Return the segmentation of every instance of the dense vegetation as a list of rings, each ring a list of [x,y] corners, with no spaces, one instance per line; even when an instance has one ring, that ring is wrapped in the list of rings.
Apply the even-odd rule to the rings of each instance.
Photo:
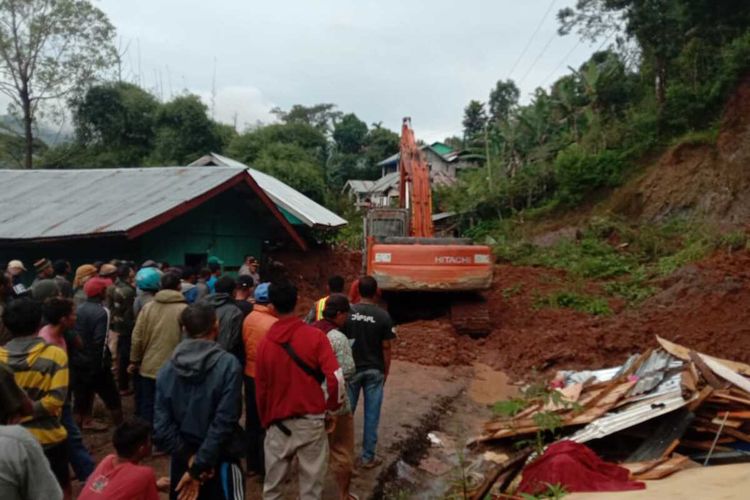
[[[48,168],[128,167],[166,165],[185,165],[210,152],[224,153],[255,168],[273,175],[314,199],[344,211],[348,208],[339,195],[344,182],[350,178],[373,179],[380,175],[375,163],[398,151],[398,135],[376,123],[370,128],[354,114],[342,114],[331,104],[321,104],[309,107],[295,104],[290,111],[274,109],[279,123],[260,125],[238,133],[234,128],[211,119],[206,105],[195,95],[184,94],[162,103],[154,95],[132,83],[114,82],[91,86],[84,94],[69,101],[74,120],[75,136],[74,141],[51,147],[38,144],[35,166]],[[6,152],[5,163],[13,163]],[[9,145],[22,146],[9,140]]]
[[[467,174],[456,187],[439,192],[442,208],[458,211],[471,221],[500,219],[523,210],[548,211],[556,207],[575,206],[599,188],[617,186],[648,152],[655,152],[684,137],[692,141],[711,141],[716,135],[717,119],[728,94],[750,67],[750,2],[739,0],[579,0],[575,8],[558,12],[561,35],[573,33],[587,40],[601,41],[601,48],[585,63],[559,79],[548,89],[538,88],[529,104],[519,105],[519,91],[513,81],[499,81],[485,103],[473,100],[466,107],[463,121],[465,146],[489,155],[486,169]]]

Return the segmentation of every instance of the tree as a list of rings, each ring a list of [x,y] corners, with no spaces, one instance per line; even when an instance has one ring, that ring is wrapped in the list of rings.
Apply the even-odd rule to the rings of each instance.
[[[248,164],[253,164],[260,156],[263,150],[268,146],[274,144],[286,144],[298,146],[306,152],[310,161],[322,166],[326,160],[327,142],[326,137],[323,132],[306,123],[276,123],[249,130],[235,137],[230,143],[227,150],[229,155]]]
[[[309,125],[324,133],[330,132],[337,120],[341,117],[342,113],[335,110],[336,105],[331,103],[323,103],[310,106],[306,106],[297,104],[293,105],[289,111],[285,111],[278,107],[273,108],[270,112],[278,117],[279,120],[287,124],[298,123]]]
[[[490,118],[493,125],[503,121],[507,121],[515,107],[517,106],[520,93],[518,88],[512,80],[509,79],[504,81],[498,81],[494,89],[491,91],[488,103]]]
[[[635,38],[644,55],[652,64],[656,99],[660,106],[665,103],[670,61],[679,54],[688,28],[685,16],[685,8],[686,0],[578,0],[575,9],[566,8],[559,11],[558,18],[561,24],[560,33],[567,34],[577,27],[580,34],[585,38],[593,40],[612,35],[621,23],[625,25],[625,32],[630,38]]]
[[[335,125],[333,132],[333,139],[336,145],[337,151],[344,154],[359,154],[364,148],[368,131],[366,123],[362,121],[353,113],[345,114]]]
[[[222,135],[219,126],[207,116],[207,106],[195,95],[185,95],[176,97],[171,101],[161,106],[157,113],[155,122],[156,126],[155,146],[150,162],[154,164],[165,164],[170,163],[181,165],[188,163],[212,151],[223,151]]]
[[[364,154],[365,160],[365,171],[363,177],[365,179],[376,179],[380,177],[380,169],[377,165],[379,162],[399,152],[400,138],[398,134],[378,124],[374,124],[368,133],[365,142],[365,150]]]
[[[464,110],[464,117],[462,122],[463,126],[463,132],[464,142],[468,145],[484,134],[484,129],[487,123],[487,116],[485,111],[484,104],[476,100],[471,100]]]
[[[314,200],[323,203],[325,198],[326,187],[322,168],[310,159],[309,153],[299,146],[294,144],[273,143],[266,146],[252,166],[277,178]]]
[[[115,30],[103,12],[85,0],[0,0],[0,90],[9,97],[16,109],[20,108],[25,141],[25,168],[32,168],[34,143],[33,126],[41,103],[66,97],[92,80],[98,72],[110,66],[115,61],[116,53],[112,42]]]
[[[124,82],[118,82],[90,87],[82,98],[72,100],[71,104],[77,139],[80,144],[97,151],[106,152],[109,159],[114,162],[112,166],[140,166],[153,149],[155,140],[155,120],[160,105],[154,96],[136,85]],[[106,162],[99,166],[107,166]]]

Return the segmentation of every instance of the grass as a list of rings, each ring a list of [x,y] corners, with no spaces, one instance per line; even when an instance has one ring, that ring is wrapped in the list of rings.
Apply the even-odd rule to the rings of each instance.
[[[559,291],[546,296],[536,296],[533,306],[537,309],[548,308],[566,308],[593,315],[609,315],[612,313],[607,300],[603,298],[570,291]]]
[[[519,220],[507,219],[493,223],[485,223],[476,229],[475,234],[493,243],[494,252],[500,259],[516,265],[543,267],[566,271],[568,285],[594,280],[600,283],[607,296],[624,300],[628,305],[638,305],[659,290],[652,284],[653,280],[669,275],[687,264],[703,259],[716,250],[736,251],[750,246],[747,233],[741,230],[722,233],[714,225],[700,220],[675,217],[656,224],[633,225],[622,219],[612,216],[591,218],[585,227],[578,230],[578,239],[563,239],[551,246],[543,247],[532,244],[523,234]],[[535,307],[569,308],[595,315],[605,315],[611,312],[605,299],[580,293],[580,286],[574,286],[573,291],[567,290],[535,299]],[[518,293],[520,289],[504,289],[503,296],[508,299]],[[710,130],[701,134],[713,134]]]

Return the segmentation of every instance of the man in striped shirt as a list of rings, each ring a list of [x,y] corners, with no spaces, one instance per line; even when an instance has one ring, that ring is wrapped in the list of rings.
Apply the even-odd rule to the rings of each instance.
[[[67,433],[60,419],[68,388],[68,359],[64,350],[54,345],[49,344],[42,338],[37,336],[42,316],[41,304],[31,299],[24,298],[13,301],[3,310],[2,321],[13,337],[5,346],[0,347],[0,362],[13,372],[17,383],[26,393],[33,402],[33,413],[20,422],[40,443],[66,498],[72,498],[68,465],[68,453],[66,443]]]

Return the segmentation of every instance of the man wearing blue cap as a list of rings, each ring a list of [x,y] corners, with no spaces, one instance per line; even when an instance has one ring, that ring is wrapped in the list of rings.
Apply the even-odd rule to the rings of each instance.
[[[265,472],[263,451],[265,434],[258,415],[255,393],[256,356],[258,344],[266,336],[272,325],[278,321],[278,317],[269,297],[269,283],[261,283],[256,287],[254,292],[255,304],[253,310],[245,319],[243,323],[243,340],[245,348],[245,367],[244,371],[246,402],[246,432],[248,439],[248,446],[247,463],[248,473],[263,476]]]

